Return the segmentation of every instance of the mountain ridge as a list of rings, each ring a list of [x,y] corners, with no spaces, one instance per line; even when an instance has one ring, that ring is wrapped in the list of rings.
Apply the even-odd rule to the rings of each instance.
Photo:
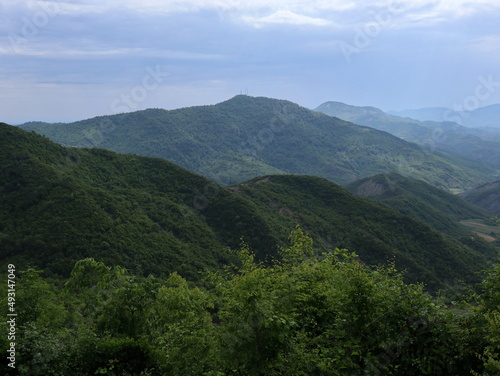
[[[320,114],[288,101],[267,98],[239,95],[216,105],[192,107],[174,110],[151,109],[124,114],[99,117],[68,124],[44,124],[21,125],[23,129],[36,131],[66,146],[98,147],[124,153],[163,158],[224,185],[235,184],[261,175],[291,173],[321,176],[340,184],[380,173],[393,171],[425,180],[434,185],[447,188],[471,188],[479,183],[488,181],[487,174],[479,168],[458,165],[444,156],[436,155],[390,134]]]

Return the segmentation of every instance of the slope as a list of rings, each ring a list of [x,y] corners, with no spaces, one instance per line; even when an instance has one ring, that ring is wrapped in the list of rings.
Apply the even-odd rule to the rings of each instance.
[[[260,204],[259,211],[268,218],[276,218],[276,214],[291,223],[298,222],[322,245],[327,249],[333,247],[345,248],[356,251],[365,262],[371,265],[378,264],[389,259],[394,259],[399,269],[408,269],[409,281],[425,281],[432,289],[441,286],[443,282],[453,283],[458,280],[477,281],[477,275],[474,274],[496,257],[496,251],[482,240],[469,234],[466,244],[436,231],[421,223],[390,208],[370,200],[357,197],[340,187],[324,179],[314,177],[281,175],[257,178],[230,188],[233,192]],[[279,227],[280,223],[274,219],[273,228]]]
[[[420,180],[410,179],[394,173],[388,173],[362,179],[344,186],[350,192],[359,196],[371,198],[383,203],[397,210],[401,213],[425,223],[434,229],[452,236],[463,241],[471,235],[469,231],[458,223],[462,220],[474,218],[488,218],[488,213],[479,207],[469,203],[457,196],[432,186]]]
[[[485,184],[480,186],[476,188],[463,193],[461,196],[467,201],[485,209],[490,213],[500,217],[500,181],[496,181],[494,182]]]
[[[164,158],[225,185],[237,183],[259,175],[288,173],[320,176],[339,183],[347,183],[363,177],[390,171],[425,180],[432,185],[449,188],[469,188],[489,178],[487,174],[479,168],[461,167],[443,157],[424,152],[421,148],[384,132],[357,125],[314,112],[287,101],[241,95],[213,106],[193,107],[169,111],[156,109],[96,118],[69,124],[24,124],[23,128],[41,133],[66,146],[99,147],[125,153]]]
[[[175,270],[190,278],[196,278],[200,270],[217,267],[226,260],[227,254],[224,250],[227,246],[238,247],[242,235],[255,248],[267,254],[275,251],[275,242],[265,234],[270,232],[260,218],[255,218],[251,205],[235,198],[206,179],[163,160],[123,155],[100,149],[66,149],[41,136],[0,123],[0,160],[2,165],[0,175],[0,246],[2,250],[1,259],[20,265],[34,265],[44,268],[56,275],[67,275],[76,260],[86,257],[93,257],[111,264],[119,264],[139,273],[161,275]],[[218,207],[212,208],[210,202],[196,202],[205,197],[195,192],[203,192],[219,198]],[[203,215],[214,210],[224,213],[224,220],[210,221]]]

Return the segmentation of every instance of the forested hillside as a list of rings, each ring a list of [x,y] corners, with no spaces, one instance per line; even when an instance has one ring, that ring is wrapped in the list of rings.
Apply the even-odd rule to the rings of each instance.
[[[490,213],[500,217],[500,181],[494,181],[496,182],[487,183],[469,191],[463,193],[461,196],[467,201],[485,209]]]
[[[46,268],[51,273],[67,276],[75,261],[84,257],[91,257],[117,265],[121,265],[139,273],[163,275],[175,271],[194,279],[199,271],[218,266],[226,260],[225,245],[238,245],[242,235],[251,244],[263,252],[271,253],[277,248],[268,234],[267,226],[258,218],[253,217],[250,206],[241,202],[205,179],[163,160],[120,155],[100,149],[66,149],[38,135],[3,124],[0,127],[0,150],[2,191],[0,197],[0,221],[2,261]],[[211,188],[219,195],[218,208],[212,209],[210,203],[196,202],[198,192],[208,192]],[[210,222],[200,211],[218,210],[225,213],[224,220],[217,219],[217,224]],[[234,233],[224,228],[225,220],[231,223]]]
[[[10,336],[0,336],[0,350],[11,357],[0,365],[3,374],[58,376],[63,375],[221,376],[264,375],[449,375],[492,375],[499,370],[499,268],[483,274],[497,258],[496,250],[477,237],[448,235],[430,226],[375,201],[355,196],[331,181],[313,176],[267,175],[225,188],[162,159],[117,154],[104,149],[65,148],[40,135],[0,123],[0,226],[1,266],[15,283],[15,303],[12,299],[13,284],[0,284],[0,304],[5,318],[8,309],[16,313],[15,332],[11,322],[2,320],[0,330]],[[440,195],[435,209],[455,220],[481,210],[467,205],[462,208],[448,195]],[[428,184],[412,182],[406,189],[418,196],[430,190]],[[402,188],[410,181],[397,175],[382,175],[373,179],[398,180]]]
[[[458,237],[467,237],[471,234],[465,227],[459,224],[460,221],[468,219],[489,219],[490,213],[480,207],[469,203],[460,197],[434,187],[422,181],[403,177],[394,173],[388,173],[366,178],[349,184],[344,187],[350,191],[359,196],[372,198],[426,224],[439,231]]]
[[[404,141],[387,133],[337,119],[306,109],[288,101],[240,95],[216,105],[192,107],[168,111],[159,109],[153,109],[117,115],[100,117],[68,124],[27,123],[20,127],[38,132],[65,146],[96,147],[122,152],[167,159],[187,169],[212,179],[223,185],[238,183],[262,175],[287,173],[320,176],[340,184],[384,172],[395,172],[426,181],[434,186],[461,189],[472,188],[480,182],[491,180],[490,171],[423,151],[419,146]]]
[[[438,279],[452,285],[459,280],[478,281],[474,271],[487,267],[487,260],[496,260],[497,254],[494,248],[464,228],[460,233],[449,236],[432,229],[426,225],[384,205],[369,200],[358,198],[342,188],[324,179],[304,176],[268,176],[252,180],[230,188],[234,192],[250,199],[258,204],[258,210],[271,220],[276,213],[288,219],[289,227],[295,222],[300,224],[319,242],[330,248],[335,247],[355,250],[363,261],[370,265],[376,264],[383,260],[393,260],[399,270],[407,270],[411,275],[408,280],[414,282],[425,280],[428,286],[439,287]]]

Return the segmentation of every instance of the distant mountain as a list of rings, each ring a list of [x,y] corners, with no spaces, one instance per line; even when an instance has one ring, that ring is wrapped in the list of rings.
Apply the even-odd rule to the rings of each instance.
[[[390,115],[375,107],[367,106],[362,107],[350,105],[340,102],[330,101],[324,103],[314,110],[319,112],[358,124],[368,126],[388,132],[410,142],[428,137],[430,133],[429,129],[421,124],[417,121],[412,119],[399,117]]]
[[[467,114],[470,116],[465,116],[464,125],[471,127],[479,127],[500,129],[500,104],[495,104],[489,106],[481,107],[472,111]]]
[[[470,235],[470,231],[458,223],[462,220],[483,218],[488,219],[489,215],[486,211],[477,206],[471,204],[457,196],[432,186],[422,181],[403,177],[395,173],[387,173],[365,178],[347,185],[346,187],[350,192],[359,196],[372,198],[393,208],[406,215],[425,223],[436,230],[440,231],[461,239]]]
[[[491,213],[497,216],[500,216],[500,181],[496,181],[494,182],[485,184],[466,192],[461,195],[465,200],[487,210]]]
[[[480,107],[471,111],[464,109],[458,111],[454,111],[447,108],[437,107],[398,111],[389,111],[390,114],[402,117],[406,117],[422,121],[434,121],[438,122],[449,121],[456,122],[467,127],[476,128],[490,128],[500,130],[500,103],[488,106]]]
[[[477,280],[476,272],[485,269],[497,254],[481,240],[470,236],[467,243],[452,238],[378,203],[355,196],[333,183],[321,178],[302,176],[267,176],[225,188],[161,159],[124,155],[100,149],[64,148],[39,135],[0,123],[0,246],[2,250],[0,264],[32,265],[43,268],[54,276],[67,274],[76,260],[90,256],[112,265],[120,264],[139,274],[168,274],[174,270],[191,279],[196,279],[201,270],[218,268],[232,257],[226,247],[239,247],[241,236],[262,260],[275,255],[278,247],[286,245],[289,232],[297,222],[314,238],[318,253],[336,247],[345,247],[358,253],[365,262],[376,265],[393,258],[400,269],[407,269],[407,280],[424,282],[434,289],[461,279],[470,282]]]
[[[467,128],[456,123],[448,121],[420,121],[388,114],[379,109],[372,107],[363,107],[353,106],[338,102],[326,102],[314,110],[348,121],[382,130],[390,133],[407,141],[416,143],[428,150],[440,153],[445,157],[453,160],[454,164],[467,167],[481,171],[490,176],[490,180],[498,178],[500,171],[500,136],[484,130]],[[429,113],[436,114],[442,109],[433,107]],[[436,115],[436,119],[441,118]]]
[[[442,107],[427,107],[429,108],[412,109],[397,111],[388,111],[388,114],[396,116],[405,118],[409,118],[420,121],[433,121],[438,122],[451,121],[451,117],[456,116],[454,112],[448,108]]]
[[[224,185],[235,184],[260,175],[289,173],[315,175],[343,184],[371,175],[392,171],[426,181],[435,186],[460,189],[473,187],[479,182],[491,180],[491,171],[479,164],[469,166],[423,151],[419,146],[404,141],[385,132],[347,122],[306,109],[288,101],[240,95],[227,101],[211,106],[192,107],[169,111],[153,109],[125,114],[101,117],[68,124],[23,124],[22,128],[40,133],[65,146],[90,147],[100,147],[118,152],[163,158]]]

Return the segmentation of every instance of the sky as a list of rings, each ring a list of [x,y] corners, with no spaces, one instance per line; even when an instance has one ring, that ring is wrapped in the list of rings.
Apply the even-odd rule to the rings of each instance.
[[[500,102],[500,2],[496,0],[289,0],[0,0],[0,121],[16,124],[32,121],[65,122],[149,108],[175,108],[220,103],[240,93],[288,100],[313,109],[326,101],[338,101],[354,105],[371,105],[387,111],[439,106],[472,109]]]

